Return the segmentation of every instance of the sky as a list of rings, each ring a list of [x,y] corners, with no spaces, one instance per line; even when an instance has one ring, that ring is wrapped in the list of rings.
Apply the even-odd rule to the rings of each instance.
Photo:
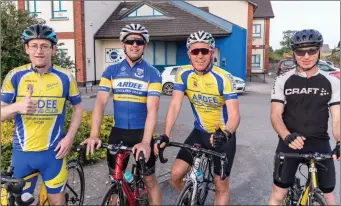
[[[277,49],[281,48],[280,44],[279,44],[283,36],[282,32],[286,30],[295,30],[310,29],[310,28],[318,30],[323,35],[325,44],[329,44],[330,49],[335,48],[340,40],[340,1],[271,1],[272,6],[275,17],[270,20],[270,45],[273,49]]]

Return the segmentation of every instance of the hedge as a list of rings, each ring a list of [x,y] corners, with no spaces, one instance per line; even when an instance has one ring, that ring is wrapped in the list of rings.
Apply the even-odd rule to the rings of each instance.
[[[4,173],[7,169],[10,164],[11,157],[12,153],[12,141],[14,130],[14,120],[6,121],[1,123],[1,172]],[[77,133],[75,137],[74,143],[71,151],[67,158],[68,159],[76,158],[77,154],[76,149],[79,144],[90,135],[91,123],[91,112],[85,111],[83,114],[82,122]],[[104,115],[103,121],[101,127],[101,139],[103,142],[107,142],[109,137],[113,121],[112,115]],[[86,160],[85,164],[92,164],[99,160],[106,158],[106,150],[98,150],[93,156],[89,155]],[[67,107],[66,115],[65,128],[65,132],[69,128],[72,112],[71,108]]]

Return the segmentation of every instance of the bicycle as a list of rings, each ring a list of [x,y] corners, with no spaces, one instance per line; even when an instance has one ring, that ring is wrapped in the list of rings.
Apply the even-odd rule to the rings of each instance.
[[[202,148],[199,144],[194,144],[192,147],[191,145],[174,142],[169,142],[164,148],[160,148],[160,145],[158,141],[160,163],[165,163],[169,160],[163,157],[163,153],[165,148],[171,146],[188,149],[189,150],[195,152],[195,156],[193,157],[194,163],[191,167],[189,171],[184,179],[185,185],[181,192],[179,197],[176,202],[176,205],[204,205],[209,191],[210,190],[214,191],[215,190],[210,188],[210,185],[214,183],[214,177],[212,173],[212,166],[213,156],[220,158],[221,168],[220,178],[224,180],[226,179],[225,168],[225,164],[227,164],[227,158],[226,153],[220,153]],[[198,177],[198,171],[202,171],[203,178],[201,182]]]
[[[284,205],[312,205],[317,202],[320,205],[328,205],[325,199],[323,196],[323,192],[319,189],[317,175],[317,170],[316,163],[327,169],[325,166],[317,162],[319,161],[332,158],[332,154],[322,154],[317,152],[315,153],[302,154],[292,153],[279,153],[274,157],[279,159],[278,166],[277,174],[280,179],[281,175],[281,170],[284,163],[285,158],[296,158],[308,161],[300,164],[299,171],[302,175],[302,176],[306,178],[306,183],[302,186],[298,177],[294,177],[294,184],[290,187],[286,196],[284,200]],[[301,171],[301,167],[306,164],[308,168],[308,178],[305,177]]]
[[[28,193],[21,194],[23,189],[25,185],[25,180],[21,178],[3,177],[1,177],[1,186],[2,184],[1,193],[1,205],[15,206],[16,205],[29,205],[33,203],[34,199],[32,195]]]
[[[132,172],[126,172],[123,175],[123,168],[124,160],[129,157],[132,152],[132,148],[122,145],[122,141],[121,143],[116,145],[103,143],[100,147],[107,149],[111,155],[116,155],[116,161],[113,174],[111,177],[111,185],[107,191],[100,205],[110,205],[112,201],[114,201],[116,196],[116,204],[121,206],[126,205],[132,206],[139,205],[149,205],[148,199],[148,195],[146,187],[143,181],[143,174],[145,171],[145,161],[144,157],[143,152],[140,152],[139,157],[138,163],[132,165]],[[131,182],[125,178],[129,175],[126,174],[132,174]],[[138,166],[139,163],[140,169]]]
[[[77,150],[78,154],[76,159],[72,159],[67,162],[68,178],[67,182],[65,186],[65,200],[67,205],[83,205],[84,199],[85,188],[85,184],[84,173],[82,165],[85,159],[85,148],[78,145]],[[49,205],[47,192],[45,184],[42,182],[40,186],[39,194],[37,204],[42,205]],[[9,166],[6,174],[1,176],[5,176],[5,178],[10,179],[17,179],[12,177],[13,175],[13,167]],[[39,175],[38,171],[30,174],[22,178],[24,182],[30,179]],[[80,178],[76,180],[74,179],[70,181],[69,178],[71,172],[78,174],[76,175]],[[80,189],[78,193],[75,191],[75,187],[70,186],[73,183],[80,183]],[[1,195],[1,202],[6,202],[9,197],[7,195]],[[6,190],[1,190],[4,192]]]

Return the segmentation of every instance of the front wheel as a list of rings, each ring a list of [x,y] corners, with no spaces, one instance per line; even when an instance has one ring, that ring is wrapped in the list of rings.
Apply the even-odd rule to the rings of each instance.
[[[124,206],[125,204],[125,202],[122,189],[120,184],[117,182],[113,182],[112,184],[105,195],[100,205],[102,206],[107,205],[115,205]]]
[[[84,172],[82,166],[76,161],[72,160],[67,163],[68,177],[68,179],[65,188],[65,196],[66,204],[69,205],[83,205],[84,200],[85,186]]]
[[[168,82],[166,83],[165,83],[162,90],[164,91],[162,92],[168,96],[171,96],[172,94],[173,89],[174,85],[173,83]]]
[[[176,205],[182,205],[186,206],[191,205],[191,201],[194,188],[193,187],[193,183],[191,182],[187,182],[181,192],[178,200],[177,201]]]
[[[309,199],[309,205],[328,205],[327,201],[325,199],[322,194],[318,193],[314,193]]]

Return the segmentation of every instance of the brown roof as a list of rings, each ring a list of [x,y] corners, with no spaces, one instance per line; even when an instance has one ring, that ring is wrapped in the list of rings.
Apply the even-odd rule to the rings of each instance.
[[[199,30],[203,30],[211,33],[216,36],[226,36],[231,33],[222,28],[203,19],[182,9],[168,1],[157,2],[155,1],[144,1],[142,2],[121,2],[119,5],[111,15],[94,35],[95,39],[99,39],[118,38],[121,28],[130,23],[139,23],[146,27],[151,35],[151,39],[157,39],[157,37],[186,37],[191,33]],[[143,4],[146,4],[164,14],[166,16],[154,17],[123,18]]]
[[[253,0],[251,1],[257,4],[257,7],[254,14],[254,18],[273,18],[275,17],[273,11],[272,6],[270,0]]]

